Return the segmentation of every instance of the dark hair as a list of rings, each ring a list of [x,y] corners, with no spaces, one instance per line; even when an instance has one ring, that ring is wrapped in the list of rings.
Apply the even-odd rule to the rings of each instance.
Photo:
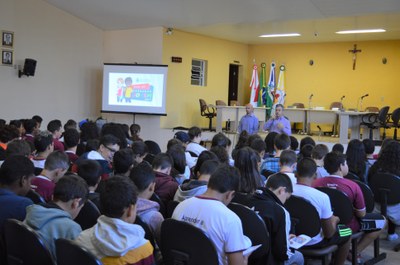
[[[45,163],[44,168],[51,171],[57,169],[68,169],[70,165],[68,155],[62,151],[52,151],[54,152],[50,153],[46,159]]]
[[[362,142],[365,148],[365,151],[367,155],[372,154],[374,153],[375,149],[375,144],[373,140],[371,139],[364,139]]]
[[[144,143],[147,147],[148,153],[151,154],[156,155],[162,152],[161,151],[159,144],[157,142],[149,140],[145,140],[147,141],[144,141]]]
[[[352,139],[349,143],[346,152],[346,158],[349,169],[349,171],[355,174],[361,178],[359,179],[364,179],[364,177],[366,170],[366,155],[365,148],[363,144],[360,140],[356,139]]]
[[[68,128],[70,129],[66,129],[64,133],[64,143],[66,147],[67,148],[71,148],[77,146],[79,143],[80,137],[79,133],[76,129]]]
[[[117,144],[118,145],[120,144],[120,140],[115,136],[110,134],[107,134],[105,135],[100,138],[100,143],[98,144],[105,146],[105,147],[109,145],[113,145]]]
[[[291,166],[297,162],[297,157],[296,153],[292,150],[283,150],[279,158],[279,161],[282,166]]]
[[[98,184],[100,177],[101,177],[102,169],[98,161],[94,160],[90,160],[86,159],[79,163],[77,173],[80,177],[84,179],[89,187],[93,187],[97,184]]]
[[[400,176],[400,143],[396,141],[394,141],[390,143],[392,144],[386,146],[382,149],[380,154],[377,160],[372,166],[369,171],[369,177],[373,175],[379,171],[394,174],[398,176]]]
[[[188,130],[188,134],[191,140],[192,140],[196,137],[200,135],[201,135],[202,132],[200,128],[195,126],[193,127],[192,127]]]
[[[134,155],[132,149],[128,148],[123,148],[125,149],[121,149],[114,154],[113,159],[113,165],[114,173],[117,174],[124,174],[129,171],[134,163]]]
[[[105,123],[101,130],[101,135],[105,136],[106,135],[112,135],[116,137],[119,141],[117,144],[122,148],[126,148],[128,145],[126,136],[122,128],[122,125],[117,123]]]
[[[283,133],[281,134],[279,134],[275,137],[274,142],[275,147],[279,150],[285,150],[289,148],[291,142],[289,136]]]
[[[12,140],[7,146],[6,153],[6,157],[8,157],[12,155],[22,155],[28,157],[31,153],[31,148],[28,142],[24,140]]]
[[[332,151],[333,152],[343,153],[342,154],[344,153],[344,146],[342,144],[338,143],[337,142],[334,146],[333,144]]]
[[[266,153],[271,154],[273,154],[275,149],[274,148],[274,143],[275,137],[279,134],[275,132],[269,132],[265,138],[264,140],[266,144]]]
[[[217,156],[214,153],[207,150],[202,152],[201,153],[198,158],[196,164],[193,169],[194,178],[198,179],[197,178],[197,173],[199,172],[202,165],[205,161],[212,160],[219,162],[219,160]]]
[[[138,135],[138,134],[141,130],[141,128],[139,124],[131,124],[131,126],[129,127],[131,135],[132,142],[133,141],[137,141],[141,140]]]
[[[57,120],[52,120],[48,123],[47,128],[47,130],[51,132],[52,133],[54,133],[56,131],[60,131],[62,127],[62,125],[61,121],[56,119]]]
[[[42,123],[43,120],[41,116],[37,115],[34,115],[32,118],[35,122],[40,123]]]
[[[125,177],[119,176],[114,176],[114,177],[107,179],[104,184],[104,189],[100,193],[100,199],[102,211],[105,216],[112,218],[121,218],[123,214],[125,209],[132,205],[135,205],[137,201],[137,192],[136,188],[131,180]]]
[[[217,160],[207,160],[202,163],[202,166],[201,166],[199,171],[200,175],[210,175],[214,173],[220,164]]]
[[[99,149],[100,144],[100,140],[98,139],[89,139],[86,143],[84,152],[86,152],[95,151]]]
[[[31,160],[25,156],[19,155],[12,155],[14,156],[7,157],[3,163],[0,168],[0,182],[1,184],[9,186],[16,182],[21,180],[23,176],[28,177],[34,175],[34,166]]]
[[[32,119],[28,119],[23,122],[23,125],[27,134],[29,134],[33,133],[34,130],[36,126],[37,125],[36,120]]]
[[[307,144],[303,146],[300,151],[300,157],[303,158],[311,158],[313,149],[314,149],[314,146],[310,144]]]
[[[136,157],[141,157],[145,155],[149,152],[147,145],[142,141],[134,141],[131,146],[133,153],[134,159],[138,158]]]
[[[182,140],[181,142],[179,139],[175,138],[171,139],[170,139],[167,144],[167,150],[171,148],[171,146],[175,145],[179,145],[183,146]]]
[[[82,142],[86,142],[92,139],[98,139],[99,137],[99,131],[95,122],[91,121],[88,121],[81,126],[81,132],[80,137]]]
[[[155,156],[152,164],[152,168],[155,169],[162,169],[162,170],[173,166],[173,162],[171,158],[168,154],[164,153],[161,153]]]
[[[313,149],[311,154],[311,158],[318,160],[320,160],[324,158],[327,153],[329,153],[329,151],[328,147],[324,144],[317,144]]]
[[[235,149],[239,149],[243,147],[248,145],[248,141],[249,135],[247,131],[245,130],[241,132],[238,138],[238,140],[236,144]]]
[[[293,187],[292,183],[290,179],[286,174],[278,172],[269,176],[266,183],[266,186],[268,189],[275,190],[281,187],[284,187],[288,193],[292,193],[293,191]]]
[[[314,140],[309,136],[307,136],[305,137],[300,140],[300,150],[307,144],[309,144],[313,146],[313,148],[316,144]]]
[[[168,149],[166,153],[172,158],[173,162],[173,167],[177,172],[179,174],[183,174],[185,173],[186,161],[185,150],[183,146],[179,145],[175,145]],[[174,174],[172,175],[176,175],[178,174]]]
[[[234,167],[232,167],[226,164],[221,164],[210,177],[208,184],[208,188],[219,192],[220,193],[224,193],[230,191],[237,191],[239,187],[240,178],[240,174],[238,169]]]
[[[260,161],[260,157],[254,150],[249,147],[244,147],[239,149],[236,155],[235,162],[235,167],[239,170],[240,174],[240,183],[238,191],[246,193],[251,193],[255,191],[257,187],[262,186],[261,176],[258,169],[258,162]]]
[[[346,162],[346,157],[344,154],[336,152],[331,152],[327,154],[324,159],[324,167],[330,175],[338,171],[341,165],[344,165]]]
[[[88,186],[84,180],[80,177],[75,175],[66,175],[59,179],[55,186],[53,196],[53,201],[67,202],[74,199],[81,198],[80,206],[81,205],[86,202],[89,192]]]
[[[247,139],[247,145],[250,146],[252,145],[255,140],[259,140],[260,139],[262,140],[261,136],[260,136],[257,134],[251,134],[253,135],[249,135]]]
[[[299,142],[298,142],[297,138],[293,137],[295,136],[290,136],[291,143],[290,144],[290,149],[294,151],[296,151],[297,150],[299,146]]]
[[[149,187],[149,185],[155,181],[155,174],[153,170],[149,164],[145,162],[141,163],[136,166],[131,170],[129,178],[131,179],[137,188],[139,192],[141,192],[145,190]]]
[[[0,142],[5,143],[7,143],[14,139],[17,139],[20,135],[18,128],[13,125],[5,125],[1,127],[0,128]]]
[[[221,146],[215,146],[210,149],[211,153],[212,152],[216,155],[221,163],[229,163],[229,155],[226,149],[227,148],[225,148]]]
[[[212,139],[211,147],[217,146],[221,146],[225,148],[228,146],[228,139],[224,134],[220,132],[220,133],[215,134],[213,138]]]
[[[76,131],[77,127],[77,122],[75,120],[71,119],[69,119],[64,125],[64,130],[66,131],[68,129],[75,129]]]
[[[11,120],[9,124],[9,125],[13,125],[14,126],[18,129],[22,126],[23,126],[22,121],[17,119],[13,120]]]
[[[37,152],[44,152],[53,142],[53,135],[48,131],[42,131],[34,137],[34,145]]]
[[[259,154],[262,152],[265,152],[266,146],[265,142],[261,139],[263,138],[257,138],[253,140],[249,146]]]
[[[296,176],[302,178],[306,178],[304,177],[310,178],[314,177],[315,174],[317,169],[317,166],[314,160],[310,158],[303,158],[297,163],[297,167]]]

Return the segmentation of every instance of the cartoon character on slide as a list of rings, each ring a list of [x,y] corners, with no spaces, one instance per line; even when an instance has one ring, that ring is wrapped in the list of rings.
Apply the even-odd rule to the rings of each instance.
[[[124,79],[122,78],[118,78],[117,83],[117,92],[116,97],[117,95],[117,102],[122,102],[123,97],[124,83]]]
[[[131,77],[127,77],[125,80],[125,83],[126,87],[124,95],[125,99],[126,102],[129,103],[131,102],[131,96],[133,89],[132,83],[132,79]]]

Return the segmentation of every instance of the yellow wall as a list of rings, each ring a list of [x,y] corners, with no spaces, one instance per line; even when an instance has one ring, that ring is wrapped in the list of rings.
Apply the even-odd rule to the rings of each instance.
[[[220,99],[227,101],[228,95],[229,71],[229,65],[234,63],[234,61],[238,61],[244,71],[240,78],[242,83],[239,87],[239,93],[242,98],[248,86],[250,76],[245,72],[248,68],[248,45],[231,42],[203,36],[174,30],[172,35],[164,35],[163,44],[163,64],[169,65],[168,69],[167,100],[167,117],[161,119],[161,127],[170,128],[177,126],[195,126],[208,127],[208,119],[200,116],[199,98],[203,98],[208,104],[215,104],[215,100]],[[191,58],[208,60],[208,71],[207,86],[203,87],[199,86],[192,86],[190,81],[191,71]],[[171,56],[182,57],[182,63],[171,63]],[[215,120],[213,124],[215,127]]]
[[[329,108],[331,101],[340,101],[341,95],[346,95],[344,102],[345,108],[356,108],[359,97],[367,92],[369,96],[363,100],[363,108],[370,106],[376,106],[381,107],[387,105],[391,106],[391,110],[400,106],[399,98],[400,76],[399,72],[400,66],[400,40],[395,41],[381,41],[357,42],[357,48],[363,51],[357,54],[356,70],[352,71],[352,54],[348,51],[353,48],[354,43],[345,42],[335,43],[305,44],[253,45],[249,47],[249,59],[255,59],[258,64],[265,61],[268,66],[273,59],[279,65],[283,63],[286,65],[286,91],[287,95],[285,105],[289,105],[295,102],[303,102],[307,107],[309,94],[314,93],[313,106],[322,106]],[[387,65],[382,64],[382,57],[387,57]],[[315,61],[313,66],[309,65],[310,58]],[[269,66],[266,74],[269,76]]]

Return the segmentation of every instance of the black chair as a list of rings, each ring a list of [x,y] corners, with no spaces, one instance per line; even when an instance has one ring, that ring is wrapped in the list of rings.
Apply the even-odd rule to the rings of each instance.
[[[388,118],[389,106],[386,106],[381,108],[377,114],[375,113],[369,113],[362,116],[360,126],[365,126],[370,129],[369,130],[369,139],[373,140],[373,130],[375,129],[384,128],[383,139],[387,138],[386,137],[386,130],[388,127],[387,122]]]
[[[148,225],[144,222],[142,220],[139,216],[136,216],[135,223],[136,224],[142,227],[145,232],[145,237],[152,245],[154,249],[155,252],[156,250],[156,243],[155,238]]]
[[[355,174],[349,171],[347,175],[345,176],[344,177],[344,178],[349,179],[354,181],[355,180],[360,181],[360,178]]]
[[[212,120],[215,116],[216,118],[216,111],[214,107],[215,106],[209,105],[207,104],[204,99],[199,99],[200,106],[201,116],[205,117],[209,119],[209,125],[208,129],[209,131],[213,131],[212,126]]]
[[[8,265],[55,265],[55,262],[50,252],[47,248],[44,242],[38,234],[32,229],[28,226],[24,224],[20,221],[13,219],[7,219],[4,225],[4,233],[6,242],[7,254]]]
[[[285,208],[289,211],[291,218],[295,220],[294,225],[294,231],[296,235],[304,234],[313,237],[319,234],[322,228],[321,225],[321,221],[318,213],[314,206],[310,202],[305,199],[298,196],[293,195],[285,202]],[[338,249],[338,245],[334,245],[323,248],[310,248],[312,247],[300,248],[299,250],[305,258],[317,259],[321,260],[322,264],[325,265],[329,264],[329,256]]]
[[[357,180],[352,180],[357,183],[361,189],[363,194],[367,213],[372,213],[374,209],[375,205],[375,202],[374,195],[371,189],[368,185],[361,181]]]
[[[102,265],[103,263],[90,252],[83,247],[71,240],[63,239],[57,239],[55,242],[56,249],[57,263],[59,265],[71,265],[75,264],[96,265]]]
[[[254,211],[248,207],[237,203],[229,203],[228,208],[238,215],[242,222],[243,232],[246,236],[250,238],[252,245],[257,245],[261,244],[261,246],[250,255],[248,259],[248,265],[267,264],[268,256],[270,253],[271,242],[269,233],[263,219]]]
[[[333,188],[323,187],[318,187],[317,189],[325,193],[329,196],[333,213],[340,218],[340,223],[345,224],[349,223],[353,217],[353,208],[352,203],[348,197],[345,193],[339,190]],[[358,241],[365,233],[361,231],[352,234],[351,240],[352,250],[351,248],[352,258],[352,264],[355,265],[357,264],[357,251]],[[380,253],[379,236],[374,242],[374,257],[369,260],[364,263],[366,264],[375,264],[386,258],[386,253]]]
[[[158,203],[160,207],[159,211],[163,216],[165,219],[166,215],[166,208],[165,204],[157,194],[153,193],[153,194],[150,199],[151,200]]]
[[[30,189],[26,195],[24,196],[32,200],[34,204],[46,203],[45,202],[45,201],[43,197],[38,193],[35,191],[31,189]]]
[[[96,224],[98,218],[101,214],[99,210],[95,204],[91,201],[87,200],[85,204],[82,208],[78,215],[74,220],[77,223],[81,226],[82,230],[86,230],[86,229],[90,228]]]
[[[397,129],[400,128],[400,122],[399,124],[400,116],[400,108],[396,108],[390,116],[391,121],[387,124],[389,128],[394,128],[394,132],[393,137],[394,140],[397,140]]]
[[[173,213],[175,209],[179,203],[178,201],[170,201],[167,203],[166,210],[166,218],[171,218]]]
[[[36,176],[40,175],[43,170],[43,168],[35,167],[34,168],[34,175]]]
[[[372,175],[369,179],[369,185],[371,189],[375,196],[375,201],[381,205],[381,214],[387,217],[387,206],[396,204],[400,203],[400,195],[398,191],[400,190],[400,177],[392,174],[386,173],[379,173]],[[400,250],[400,244],[399,244],[394,247],[395,252]]]
[[[193,265],[219,265],[218,256],[214,245],[202,230],[188,223],[171,219],[167,219],[162,223],[161,230],[161,250],[164,262],[165,265],[174,265],[178,264]]]

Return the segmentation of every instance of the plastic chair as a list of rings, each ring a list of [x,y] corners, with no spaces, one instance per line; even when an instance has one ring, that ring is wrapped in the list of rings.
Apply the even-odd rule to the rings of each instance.
[[[292,219],[295,219],[295,234],[297,235],[304,234],[313,237],[320,233],[321,229],[321,221],[318,213],[314,206],[310,202],[305,199],[298,196],[293,195],[285,202],[285,207],[289,212]],[[307,258],[317,259],[321,260],[322,264],[325,265],[329,264],[329,256],[338,249],[338,245],[334,245],[323,248],[318,248],[304,247],[299,249],[303,256]]]
[[[271,244],[269,232],[264,221],[258,214],[258,213],[246,206],[236,203],[229,203],[228,208],[238,215],[242,222],[243,232],[246,236],[250,238],[252,245],[257,245],[261,244],[261,247],[256,250],[249,256],[248,263],[253,265],[260,264],[267,264],[268,258],[269,253],[270,255],[270,248]]]
[[[57,263],[59,265],[85,264],[86,265],[102,265],[103,263],[89,251],[83,247],[71,240],[63,239],[57,239],[55,242],[56,247]]]
[[[219,265],[218,256],[214,245],[202,230],[188,223],[171,219],[167,219],[163,221],[161,228],[161,250],[164,262],[165,265],[185,264],[186,265]]]
[[[170,201],[167,203],[166,210],[166,218],[171,218],[173,213],[175,209],[179,203],[178,201]]]
[[[77,223],[81,226],[82,230],[86,230],[86,229],[90,228],[96,224],[98,218],[101,214],[99,210],[95,204],[91,201],[87,200],[85,204],[82,208],[78,215],[74,220]]]
[[[50,252],[47,248],[44,242],[38,234],[31,228],[20,221],[13,219],[7,219],[4,225],[4,232],[6,244],[8,265],[55,265],[55,262]]]
[[[369,139],[373,140],[373,130],[375,129],[384,128],[383,139],[385,139],[386,135],[386,131],[384,131],[388,128],[387,123],[389,109],[390,107],[389,106],[385,106],[380,109],[378,113],[369,113],[362,116],[360,126],[365,126],[370,129],[369,130]]]
[[[360,178],[355,174],[349,171],[347,175],[343,177],[347,179],[360,181]]]
[[[394,128],[394,132],[393,137],[394,140],[397,140],[397,129],[400,128],[399,119],[400,121],[400,108],[398,108],[393,111],[394,112],[390,115],[391,121],[386,125],[390,128]]]
[[[201,116],[205,117],[209,119],[209,125],[208,130],[212,131],[212,120],[215,116],[216,118],[216,112],[214,106],[210,105],[207,105],[207,104],[204,99],[199,99],[200,106]]]
[[[45,201],[43,197],[38,193],[35,191],[31,189],[32,190],[29,190],[27,194],[24,196],[32,200],[34,204],[46,203],[45,202]]]
[[[145,236],[144,237],[151,243],[154,248],[154,251],[156,251],[156,247],[155,249],[156,243],[155,238],[148,225],[144,222],[142,220],[139,216],[136,216],[135,223],[136,224],[142,227],[145,232]]]

